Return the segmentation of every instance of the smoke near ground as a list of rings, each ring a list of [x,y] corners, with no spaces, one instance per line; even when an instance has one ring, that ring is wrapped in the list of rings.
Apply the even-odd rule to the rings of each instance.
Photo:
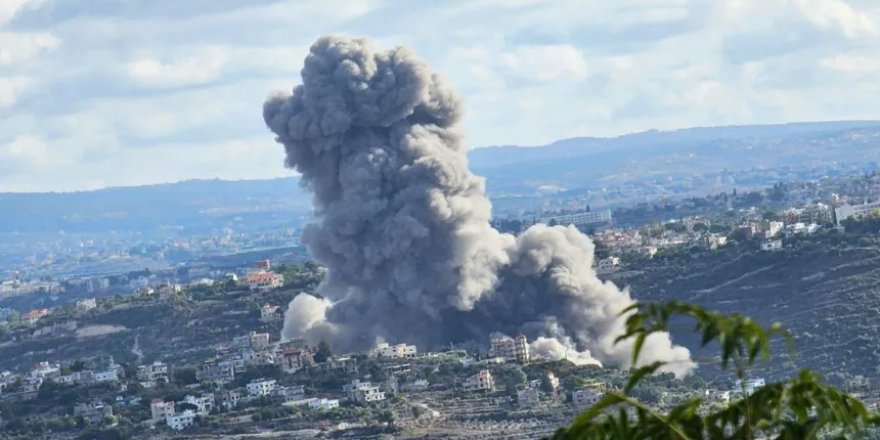
[[[491,205],[485,193],[485,180],[470,172],[459,126],[463,111],[462,101],[428,66],[405,47],[377,52],[368,40],[326,37],[314,43],[302,69],[302,83],[289,93],[271,96],[264,105],[264,119],[286,151],[286,165],[302,174],[302,183],[314,192],[318,222],[307,226],[302,238],[314,258],[329,269],[319,292],[325,299],[300,294],[290,305],[285,317],[284,338],[303,337],[313,342],[324,339],[340,350],[367,349],[378,340],[413,343],[425,349],[457,342],[485,341],[492,331],[528,334],[535,352],[551,358],[567,358],[582,364],[608,362],[628,366],[632,343],[613,344],[624,325],[618,313],[633,302],[627,292],[597,278],[593,269],[593,243],[574,227],[535,225],[517,237],[499,232],[490,226]],[[641,361],[646,363],[661,360],[671,362],[666,369],[681,376],[695,367],[686,348],[673,345],[667,333],[650,336]]]

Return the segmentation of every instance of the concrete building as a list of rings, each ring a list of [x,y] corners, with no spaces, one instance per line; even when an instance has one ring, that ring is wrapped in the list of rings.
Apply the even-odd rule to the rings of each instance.
[[[160,399],[156,399],[151,402],[151,420],[155,422],[156,421],[164,420],[167,416],[175,414],[175,402],[166,402]]]
[[[308,407],[313,410],[326,410],[340,407],[339,406],[339,400],[333,399],[319,398],[321,399],[313,399],[308,402]]]
[[[160,383],[168,383],[169,379],[169,370],[168,365],[162,362],[157,361],[151,364],[139,366],[136,375],[142,386],[147,387],[151,387]]]
[[[222,385],[234,381],[235,377],[235,371],[234,366],[230,363],[222,362],[216,365],[209,365],[204,367],[196,373],[197,380],[211,382],[216,385]]]
[[[284,283],[284,279],[283,275],[267,271],[256,271],[248,273],[247,277],[247,283],[250,290],[264,292],[282,287]]]
[[[34,309],[20,316],[21,321],[29,325],[33,325],[37,323],[41,319],[51,313],[48,309]]]
[[[478,373],[467,378],[462,384],[462,389],[465,391],[494,391],[495,387],[495,381],[489,370],[483,370]]]
[[[261,308],[261,320],[266,321],[271,321],[277,319],[279,316],[276,310],[280,307],[266,304]]]
[[[181,431],[192,426],[197,415],[193,410],[186,410],[180,413],[169,415],[165,418],[167,426],[172,429],[177,431]]]
[[[744,390],[747,395],[752,394],[756,390],[766,385],[765,379],[761,378],[756,378],[754,379],[749,379],[745,381],[745,384],[739,379],[735,381],[733,389],[730,391],[733,393],[742,393]]]
[[[783,244],[781,239],[777,239],[775,240],[769,240],[762,242],[761,247],[762,251],[777,251],[783,249]]]
[[[284,348],[281,353],[280,362],[282,370],[287,373],[294,373],[314,364],[313,357],[311,351],[291,348]]]
[[[197,415],[208,415],[214,408],[215,399],[213,393],[206,393],[199,397],[188,395],[179,403],[185,403],[196,407],[195,411]]]
[[[536,404],[540,401],[539,393],[539,389],[529,386],[522,389],[517,390],[517,403],[519,406],[526,407]]]
[[[417,356],[417,349],[415,345],[400,344],[394,345],[390,345],[387,343],[380,343],[374,351],[375,356],[390,359],[413,358]]]
[[[278,387],[274,390],[274,395],[279,398],[284,402],[296,401],[301,400],[305,398],[305,389],[303,385],[296,385],[298,386]]]
[[[500,334],[494,334],[490,339],[489,356],[503,358],[508,361],[523,363],[528,363],[530,359],[529,348],[527,339],[525,335],[520,334],[515,338]]]
[[[275,389],[277,385],[275,380],[260,379],[250,382],[247,386],[248,394],[252,397],[257,397],[268,396],[272,394]]]
[[[765,238],[770,239],[774,238],[780,234],[783,230],[784,226],[784,222],[774,221],[770,221],[767,226],[767,228],[765,231]]]
[[[596,268],[597,272],[603,273],[612,272],[618,269],[620,265],[620,258],[615,256],[611,256],[604,259],[598,260],[596,264]]]
[[[598,402],[602,397],[602,393],[594,389],[590,388],[582,388],[576,390],[572,392],[572,401],[574,405],[579,406],[587,406],[592,405]]]
[[[113,411],[112,406],[99,402],[94,402],[87,404],[78,404],[74,406],[74,417],[81,417],[90,424],[98,424],[103,422],[105,418],[113,416]]]
[[[355,379],[349,384],[344,385],[343,391],[350,400],[363,403],[380,401],[385,400],[385,393],[381,391],[379,386],[376,386],[369,382],[365,382]]]
[[[573,225],[580,229],[612,224],[612,215],[611,210],[607,210],[581,212],[548,217],[541,219],[539,222],[550,225]]]
[[[86,299],[82,299],[77,301],[75,306],[78,312],[83,313],[93,309],[97,308],[97,303],[95,298],[90,298]]]
[[[874,201],[876,202],[866,203],[859,205],[843,205],[836,208],[835,211],[836,222],[838,226],[844,221],[848,219],[859,219],[867,217],[880,215],[880,201]]]

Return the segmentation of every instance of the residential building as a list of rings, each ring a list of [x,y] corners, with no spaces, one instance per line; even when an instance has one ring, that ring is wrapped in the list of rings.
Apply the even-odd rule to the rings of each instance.
[[[339,406],[339,400],[333,399],[320,398],[309,401],[308,405],[310,409],[315,410],[326,410],[340,407]]]
[[[837,225],[839,225],[844,221],[851,218],[854,219],[860,219],[871,216],[880,216],[880,200],[874,202],[861,204],[862,205],[844,205],[840,206],[835,209],[835,214]]]
[[[206,393],[199,397],[188,395],[179,403],[184,403],[195,406],[197,415],[208,415],[213,410],[215,401],[214,394],[212,393]]]
[[[97,302],[95,298],[90,298],[86,299],[81,299],[76,302],[76,308],[78,312],[83,313],[93,309],[97,308]]]
[[[780,234],[783,230],[784,226],[784,222],[774,221],[770,221],[767,226],[765,233],[765,238],[770,239],[774,238]]]
[[[744,384],[740,379],[736,380],[733,388],[731,393],[742,393],[744,390],[747,395],[751,394],[756,390],[765,386],[766,384],[765,379],[761,378],[747,379]]]
[[[620,265],[620,257],[612,256],[604,259],[598,260],[596,264],[596,268],[598,272],[611,272],[617,269]]]
[[[105,418],[112,416],[113,412],[112,406],[104,404],[100,402],[95,402],[87,404],[78,404],[74,406],[74,417],[81,417],[90,424],[95,424],[103,422]]]
[[[277,387],[274,391],[274,395],[279,398],[284,402],[301,400],[305,398],[305,390],[303,385],[299,385],[297,386],[281,387]]]
[[[216,365],[210,365],[204,367],[196,373],[197,380],[211,382],[216,385],[222,385],[234,381],[235,377],[235,370],[232,364],[222,362]]]
[[[270,335],[267,333],[258,333],[251,331],[246,335],[234,338],[232,342],[233,347],[240,348],[249,348],[256,351],[267,350],[270,344]]]
[[[465,391],[494,391],[495,387],[495,381],[489,370],[483,370],[478,373],[467,378],[462,384],[462,389]]]
[[[227,390],[221,394],[220,398],[221,404],[224,408],[228,410],[237,407],[238,402],[244,397],[242,392],[238,390]]]
[[[517,405],[525,407],[530,406],[535,404],[540,401],[538,389],[530,386],[528,386],[522,389],[517,390]]]
[[[191,410],[186,410],[178,414],[167,415],[165,419],[167,426],[172,429],[177,431],[181,431],[193,425],[197,414]]]
[[[782,240],[778,239],[773,240],[768,240],[761,243],[761,249],[764,251],[773,251],[782,250],[783,246]]]
[[[34,309],[20,316],[21,321],[26,323],[30,325],[34,325],[41,319],[51,313],[48,309]]]
[[[417,349],[415,345],[400,344],[394,345],[390,345],[387,343],[380,343],[373,352],[378,357],[393,359],[408,358],[413,358],[417,356]]]
[[[149,387],[153,386],[159,383],[168,383],[169,379],[169,370],[168,365],[162,362],[157,361],[151,364],[139,366],[136,375],[142,386]]]
[[[572,392],[572,401],[574,405],[579,406],[587,406],[592,405],[596,403],[602,398],[603,394],[597,390],[592,388],[582,388],[576,390]]]
[[[508,361],[512,361],[522,363],[528,363],[530,358],[528,342],[526,336],[522,334],[517,335],[515,339],[505,335],[495,333],[490,339],[489,356],[503,358]]]
[[[282,370],[287,373],[294,373],[314,363],[311,351],[289,348],[284,348],[282,352],[280,361]]]
[[[279,316],[277,312],[279,307],[267,304],[261,308],[261,320],[266,321],[271,321],[278,318]]]
[[[601,211],[586,211],[543,218],[539,222],[550,225],[573,225],[581,229],[611,224],[612,220],[612,215],[611,210],[606,209]]]
[[[250,382],[247,386],[248,394],[252,397],[270,396],[275,389],[277,385],[275,380],[260,379]]]
[[[271,270],[271,262],[268,258],[263,260],[258,260],[255,264],[255,269],[261,271],[267,271]]]
[[[365,382],[355,379],[350,384],[346,384],[343,388],[343,391],[350,400],[364,403],[365,402],[373,402],[385,400],[385,392],[380,391],[380,387],[374,385],[369,382]]]
[[[175,414],[175,403],[170,401],[168,402],[158,399],[156,399],[151,402],[151,420],[155,422],[157,421],[164,420],[167,416]]]
[[[283,275],[268,271],[256,271],[248,273],[247,277],[247,282],[248,286],[251,291],[259,291],[263,292],[282,287],[284,283],[284,279]]]
[[[42,361],[32,366],[30,373],[30,377],[34,379],[39,379],[42,381],[49,379],[55,379],[61,375],[60,364],[51,364],[45,361]]]

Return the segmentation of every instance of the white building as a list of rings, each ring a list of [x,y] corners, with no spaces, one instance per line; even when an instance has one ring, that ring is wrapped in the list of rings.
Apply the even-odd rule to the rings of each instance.
[[[527,339],[525,335],[520,334],[515,338],[511,338],[505,335],[499,334],[495,334],[490,339],[489,357],[500,357],[506,360],[524,363],[528,363],[530,359],[529,348]]]
[[[87,299],[81,299],[76,302],[76,310],[82,313],[94,309],[98,306],[95,298],[89,298]]]
[[[309,401],[308,405],[310,409],[315,410],[324,410],[331,409],[339,407],[339,400],[333,399],[319,398],[321,399],[314,399]]]
[[[581,406],[585,406],[592,405],[596,403],[602,398],[602,394],[596,390],[591,388],[580,388],[582,389],[575,390],[572,394],[572,401],[574,405]]]
[[[390,345],[387,343],[380,343],[373,352],[378,357],[393,359],[408,358],[413,358],[417,356],[417,349],[415,345],[400,344],[394,345]]]
[[[517,391],[517,404],[524,407],[529,406],[536,404],[540,401],[538,389],[530,386]]]
[[[150,387],[158,383],[168,383],[169,379],[169,370],[168,365],[162,362],[156,361],[149,365],[145,365],[139,366],[136,375],[142,386]]]
[[[214,406],[214,396],[211,392],[198,397],[190,395],[185,396],[183,400],[179,403],[186,403],[195,406],[197,415],[207,415],[213,410]]]
[[[466,379],[462,384],[462,389],[465,391],[494,391],[495,387],[495,381],[489,370],[483,370],[478,373]]]
[[[765,386],[766,384],[765,379],[761,378],[752,379],[746,380],[745,385],[740,379],[736,380],[733,390],[730,390],[734,393],[742,393],[744,390],[746,394],[752,394],[756,390]]]
[[[279,316],[276,310],[280,307],[266,304],[261,308],[261,320],[266,321],[270,321],[275,319]]]
[[[114,367],[105,371],[99,371],[94,373],[94,380],[99,383],[106,382],[116,382],[119,380],[119,376],[118,372]]]
[[[620,258],[615,256],[611,256],[604,259],[598,260],[597,265],[597,272],[611,272],[616,270],[620,265]]]
[[[364,403],[367,402],[385,401],[385,393],[381,391],[379,386],[374,385],[369,382],[365,382],[355,379],[349,384],[344,385],[343,390],[347,397],[351,400]]]
[[[165,420],[168,427],[177,431],[181,431],[193,425],[197,414],[191,410],[186,410],[181,413],[177,414],[168,415]]]
[[[247,385],[248,394],[253,397],[270,396],[275,389],[277,385],[275,380],[262,380],[253,381]]]
[[[151,402],[151,420],[155,421],[164,420],[167,416],[175,414],[175,406],[174,402],[166,402],[160,399],[156,399]]]
[[[777,221],[770,221],[767,229],[765,232],[765,238],[771,239],[779,235],[782,231],[784,227],[784,223]]]
[[[250,272],[247,276],[247,283],[250,290],[264,292],[282,287],[284,283],[284,279],[283,275],[272,272],[261,270]]]
[[[775,240],[770,240],[762,242],[761,247],[762,251],[777,251],[783,248],[782,244],[782,240],[777,239]]]
[[[880,213],[880,201],[869,203],[858,205],[843,205],[835,209],[835,213],[837,225],[840,225],[843,221],[851,218],[858,219],[863,218]]]

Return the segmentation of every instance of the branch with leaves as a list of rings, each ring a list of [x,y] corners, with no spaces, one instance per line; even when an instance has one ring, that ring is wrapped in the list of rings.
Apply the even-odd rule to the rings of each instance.
[[[724,315],[695,305],[675,301],[667,303],[637,303],[622,312],[626,319],[625,332],[616,342],[633,339],[632,369],[629,380],[622,391],[613,391],[577,417],[571,426],[559,430],[552,439],[667,439],[671,440],[724,439],[750,440],[759,438],[795,440],[825,438],[851,438],[866,426],[879,424],[877,416],[870,414],[861,402],[832,386],[823,383],[817,375],[807,370],[784,382],[772,383],[750,392],[746,389],[745,380],[749,369],[760,359],[770,359],[771,338],[782,337],[791,348],[791,337],[778,322],[764,328],[752,319],[738,314]],[[728,370],[731,365],[743,386],[739,398],[720,410],[708,411],[703,399],[693,398],[663,414],[632,397],[629,393],[645,378],[656,373],[665,365],[662,361],[640,366],[639,358],[648,336],[658,332],[668,332],[672,321],[687,319],[695,321],[694,331],[701,336],[701,347],[717,344],[720,350],[721,367]]]

